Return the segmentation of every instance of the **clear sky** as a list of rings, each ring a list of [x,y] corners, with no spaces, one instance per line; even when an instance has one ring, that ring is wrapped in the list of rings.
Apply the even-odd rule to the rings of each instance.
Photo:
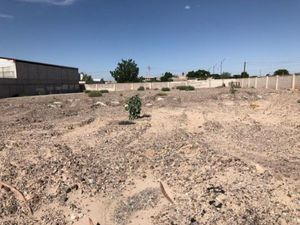
[[[220,61],[225,58],[223,70],[236,74],[242,72],[244,60],[248,62],[248,72],[253,75],[272,73],[279,68],[286,68],[293,72],[300,72],[300,0],[0,0],[0,56],[80,67],[80,71],[92,74],[96,77],[110,78],[109,71],[114,69],[118,61],[122,59],[133,58],[140,67],[140,75],[147,75],[147,67],[151,65],[151,74],[156,75],[168,71],[180,74],[189,70],[204,69],[211,69],[216,63],[215,72],[219,71]]]

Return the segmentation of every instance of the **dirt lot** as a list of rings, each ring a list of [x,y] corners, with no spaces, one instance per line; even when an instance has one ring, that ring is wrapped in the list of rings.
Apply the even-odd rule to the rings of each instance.
[[[15,188],[20,192],[3,186],[0,192],[0,224],[13,225],[49,224],[54,225],[70,224],[79,225],[123,225],[127,224],[138,225],[163,224],[170,225],[229,224],[251,225],[262,224],[300,224],[300,102],[300,93],[288,91],[279,92],[248,90],[239,90],[235,95],[229,94],[229,90],[224,88],[188,92],[172,91],[165,96],[157,96],[158,91],[139,92],[143,102],[143,113],[150,115],[139,119],[133,125],[120,125],[119,122],[127,119],[128,115],[124,108],[125,101],[136,92],[110,93],[98,98],[90,98],[84,94],[75,94],[27,97],[0,100],[0,181]]]

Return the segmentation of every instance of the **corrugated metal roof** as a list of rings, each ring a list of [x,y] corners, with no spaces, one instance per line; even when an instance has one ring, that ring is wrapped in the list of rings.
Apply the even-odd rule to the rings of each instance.
[[[0,59],[14,60],[14,61],[18,62],[27,63],[40,65],[49,66],[64,68],[70,69],[74,69],[78,70],[78,68],[66,66],[51,64],[38,62],[23,60],[13,58],[5,57],[0,57]]]

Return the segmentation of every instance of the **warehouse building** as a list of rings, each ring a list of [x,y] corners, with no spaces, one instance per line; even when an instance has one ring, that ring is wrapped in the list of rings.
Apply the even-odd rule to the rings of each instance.
[[[47,94],[62,93],[79,92],[79,84],[80,76],[77,68],[49,64],[15,59],[9,58],[0,57],[0,98],[9,97],[31,95],[38,95]]]

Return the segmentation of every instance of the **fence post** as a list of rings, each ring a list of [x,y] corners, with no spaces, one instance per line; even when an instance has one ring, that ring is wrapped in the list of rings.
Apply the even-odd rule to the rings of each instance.
[[[248,81],[248,88],[250,88],[250,84],[251,80],[250,81],[251,78],[249,76]]]
[[[277,74],[276,79],[276,90],[280,89],[279,88],[279,76]]]
[[[209,88],[211,88],[211,78],[209,78],[208,82],[209,80]]]
[[[116,91],[116,84],[114,84],[114,91]]]
[[[186,80],[185,85],[188,86],[188,81],[187,82]]]
[[[266,76],[266,89],[268,89],[269,81],[269,76]]]
[[[131,86],[131,90],[134,90],[134,84],[132,82]]]
[[[294,73],[292,76],[292,90],[295,90],[296,76]]]
[[[170,88],[170,82],[168,82],[167,85],[168,88]]]

